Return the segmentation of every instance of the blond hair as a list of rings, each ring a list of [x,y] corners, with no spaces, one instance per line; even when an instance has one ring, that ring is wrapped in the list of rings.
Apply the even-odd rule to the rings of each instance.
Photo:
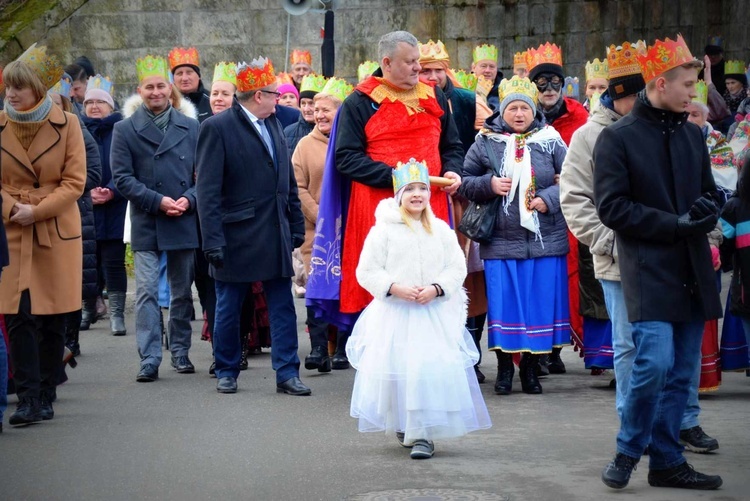
[[[322,93],[317,93],[313,98],[313,102],[316,103],[320,100],[324,99],[328,99],[330,101],[335,105],[337,109],[341,106],[342,102],[341,100],[334,96],[330,94]]]
[[[434,215],[428,202],[420,215],[420,221],[423,227],[428,234],[432,234],[432,223]],[[415,219],[413,217],[406,209],[401,203],[399,206],[399,210],[403,221],[409,228],[413,230],[411,222]]]
[[[22,61],[13,61],[6,66],[3,71],[3,81],[6,86],[11,86],[20,89],[31,88],[35,96],[37,103],[43,100],[47,93],[47,89],[42,81],[29,65]]]

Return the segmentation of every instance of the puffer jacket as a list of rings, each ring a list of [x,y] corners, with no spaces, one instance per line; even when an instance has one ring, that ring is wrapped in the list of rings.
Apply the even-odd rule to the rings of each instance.
[[[90,190],[97,187],[101,179],[102,171],[98,145],[93,137],[81,121],[86,151],[87,178],[83,194],[77,201],[81,217],[83,256],[82,295],[83,300],[95,298],[98,293],[98,274],[97,269],[95,220]]]
[[[548,208],[546,213],[537,212],[542,240],[536,239],[534,233],[521,226],[517,193],[506,214],[500,203],[490,244],[480,244],[480,258],[485,259],[525,259],[567,255],[569,248],[566,223],[560,210],[559,187],[554,178],[560,173],[567,148],[557,132],[543,124],[543,117],[537,111],[537,118],[530,128],[543,127],[554,135],[553,139],[535,143],[533,134],[527,138],[531,161],[536,177],[536,195],[543,199]],[[510,130],[497,111],[485,121],[485,125],[467,154],[464,163],[460,194],[471,201],[481,202],[488,201],[497,196],[491,189],[492,168],[485,144],[487,140],[497,160],[498,167],[502,169],[506,144],[487,138],[490,133],[508,134]]]
[[[301,113],[297,122],[284,128],[284,136],[286,137],[290,156],[294,153],[297,145],[301,139],[309,134],[313,129],[316,124],[307,122]]]

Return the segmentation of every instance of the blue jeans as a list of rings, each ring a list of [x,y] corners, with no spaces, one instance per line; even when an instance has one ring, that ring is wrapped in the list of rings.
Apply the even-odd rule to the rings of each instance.
[[[136,339],[142,365],[149,364],[159,366],[162,359],[160,309],[158,302],[160,251],[135,251],[134,256],[136,283]],[[191,345],[192,328],[190,322],[192,311],[192,285],[194,273],[194,249],[167,251],[167,277],[171,292],[168,330],[170,351],[174,357],[187,356]]]
[[[4,336],[0,332],[0,425],[3,421],[4,412],[7,408],[7,396],[8,374],[8,352]]]
[[[296,313],[291,288],[290,277],[262,281],[268,305],[272,346],[272,366],[276,373],[277,384],[299,375],[298,343]],[[217,378],[226,377],[238,378],[241,352],[240,337],[240,314],[244,297],[252,284],[245,282],[226,282],[215,279],[216,299],[216,309],[213,333],[213,344],[215,360],[215,370]]]
[[[656,321],[641,321],[632,323],[632,329],[636,352],[628,390],[622,410],[621,425],[617,438],[617,451],[638,459],[648,445],[650,450],[649,469],[660,470],[672,468],[685,462],[679,440],[680,427],[687,403],[691,384],[700,365],[700,353],[704,323],[701,319],[688,322],[673,323]]]

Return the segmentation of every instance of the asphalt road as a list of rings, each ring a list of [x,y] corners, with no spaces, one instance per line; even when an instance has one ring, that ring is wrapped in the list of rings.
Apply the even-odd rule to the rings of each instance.
[[[81,336],[82,352],[77,369],[68,369],[70,381],[59,388],[54,420],[22,428],[10,428],[6,421],[16,401],[12,396],[0,445],[0,499],[15,500],[229,500],[456,499],[575,500],[629,499],[634,500],[747,500],[750,489],[750,433],[747,426],[750,409],[750,379],[742,373],[725,373],[721,390],[701,397],[703,428],[720,441],[720,451],[709,455],[685,454],[698,471],[722,474],[725,487],[712,493],[653,488],[647,484],[647,461],[643,461],[625,491],[614,491],[601,484],[600,471],[612,457],[617,424],[609,375],[591,376],[571,348],[562,352],[569,373],[543,379],[544,395],[532,396],[521,393],[517,376],[512,396],[495,396],[492,389],[495,373],[492,353],[483,365],[489,381],[482,386],[494,427],[458,440],[438,442],[433,459],[414,462],[390,435],[357,433],[356,422],[348,414],[354,370],[322,374],[303,370],[302,379],[314,390],[311,398],[277,394],[268,352],[250,358],[250,369],[240,374],[238,394],[220,395],[207,372],[212,357],[209,344],[200,340],[200,322],[193,322],[193,347],[190,355],[199,372],[180,376],[170,369],[166,352],[157,383],[135,383],[138,368],[132,312],[127,313],[128,336],[110,337],[107,322],[99,322]],[[297,300],[301,359],[310,350],[304,329],[302,300]],[[393,491],[388,495],[367,495],[377,491]]]

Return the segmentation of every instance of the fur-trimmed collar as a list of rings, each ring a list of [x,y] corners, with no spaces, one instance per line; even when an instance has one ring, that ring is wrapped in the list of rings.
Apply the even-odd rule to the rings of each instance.
[[[122,114],[124,118],[128,118],[132,116],[143,103],[142,98],[137,93],[127,99],[121,109]],[[187,99],[182,97],[180,106],[177,111],[190,118],[197,119],[197,110],[193,104]]]

